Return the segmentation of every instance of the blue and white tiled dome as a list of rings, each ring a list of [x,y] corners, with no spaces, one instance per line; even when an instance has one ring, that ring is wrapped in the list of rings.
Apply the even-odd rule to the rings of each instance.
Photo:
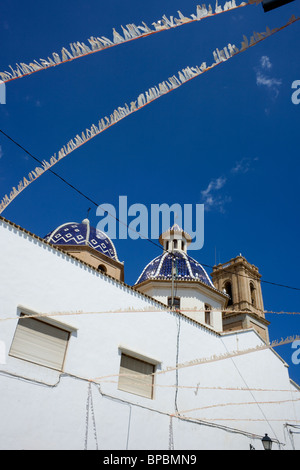
[[[175,251],[173,254],[166,252],[152,260],[144,269],[137,281],[136,285],[148,280],[172,280],[172,256],[174,256],[174,266],[175,270],[174,277],[176,280],[187,281],[200,281],[213,288],[215,288],[209,276],[203,267],[195,260],[184,252],[182,251]]]
[[[209,286],[215,288],[209,276],[203,267],[195,260],[187,254],[187,246],[191,243],[192,239],[189,234],[176,224],[175,224],[159,236],[159,242],[163,245],[164,253],[154,259],[145,267],[137,281],[136,285],[148,280],[172,280],[172,258],[174,257],[173,271],[174,277],[177,281],[199,281]]]
[[[118,261],[116,250],[112,241],[105,233],[91,226],[88,219],[86,219],[79,223],[72,222],[63,224],[44,237],[46,241],[55,245],[65,245],[88,246],[105,255],[113,259]]]

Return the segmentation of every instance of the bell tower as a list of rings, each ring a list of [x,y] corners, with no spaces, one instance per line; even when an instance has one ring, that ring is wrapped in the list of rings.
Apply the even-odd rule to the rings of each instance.
[[[261,277],[257,267],[251,264],[240,254],[240,255],[226,263],[214,266],[211,275],[215,287],[229,296],[226,310],[223,314],[223,331],[230,331],[253,328],[257,331],[264,341],[268,341],[268,328],[269,322],[265,319],[261,285]]]

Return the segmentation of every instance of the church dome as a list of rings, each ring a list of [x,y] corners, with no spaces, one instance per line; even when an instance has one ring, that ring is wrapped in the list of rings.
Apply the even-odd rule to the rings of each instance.
[[[173,265],[174,271],[174,280],[191,281],[199,281],[209,286],[215,288],[210,278],[204,268],[195,260],[187,254],[187,248],[190,244],[192,240],[189,234],[176,224],[175,224],[159,236],[159,240],[164,249],[164,253],[151,261],[144,269],[137,281],[136,285],[148,280],[172,280],[172,259],[174,256],[174,261]]]
[[[112,241],[105,233],[91,226],[88,219],[84,219],[81,223],[71,222],[63,224],[48,234],[44,238],[46,241],[55,245],[82,246],[88,246],[105,255],[117,261],[118,261],[116,250]]]
[[[172,253],[166,252],[152,260],[143,270],[135,285],[137,285],[147,280],[165,280],[172,281],[172,256],[174,256],[174,279],[184,281],[199,281],[213,288],[214,286],[209,276],[203,267],[195,260],[184,252],[179,250]]]

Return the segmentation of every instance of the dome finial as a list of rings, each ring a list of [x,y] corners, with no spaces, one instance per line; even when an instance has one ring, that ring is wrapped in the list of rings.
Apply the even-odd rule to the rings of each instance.
[[[89,244],[90,228],[90,222],[88,216],[89,218],[89,213],[91,209],[90,207],[87,211],[87,216],[86,218],[82,220],[82,224],[86,225],[87,227],[85,243],[87,245]]]
[[[87,211],[87,215],[86,218],[81,222],[84,224],[88,224],[90,223],[89,218],[89,213],[91,210],[91,209],[90,207]]]
[[[159,241],[166,251],[171,251],[176,250],[186,252],[187,250],[187,246],[191,243],[192,239],[190,235],[186,232],[176,223],[175,224],[159,236]]]

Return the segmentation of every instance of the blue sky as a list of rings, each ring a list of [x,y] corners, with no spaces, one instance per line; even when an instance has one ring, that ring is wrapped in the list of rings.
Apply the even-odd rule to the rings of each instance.
[[[150,209],[151,204],[205,204],[205,237],[203,249],[189,253],[201,263],[211,266],[218,262],[225,262],[241,253],[252,263],[259,267],[262,279],[299,288],[299,139],[300,107],[291,102],[292,82],[300,78],[299,50],[299,22],[190,82],[122,121],[73,153],[55,166],[54,170],[100,204],[109,203],[118,208],[119,196],[127,195],[129,205],[140,202]],[[40,159],[48,159],[72,138],[118,107],[130,102],[140,94],[187,66],[213,63],[213,50],[234,42],[239,48],[244,34],[249,38],[253,32],[281,26],[294,14],[299,17],[299,0],[265,14],[261,5],[247,7],[112,48],[6,84],[7,104],[0,106],[1,129]],[[91,36],[112,37],[112,27],[121,32],[120,25],[145,22],[150,25],[164,14],[176,16],[178,10],[187,15],[195,12],[197,2],[190,0],[140,2],[136,0],[106,2],[93,0],[26,2],[16,0],[1,5],[0,32],[1,47],[0,72],[16,64],[46,57],[75,41],[86,41]],[[84,220],[91,204],[48,172],[17,197],[2,215],[42,237],[63,222]],[[0,135],[0,179],[1,197],[5,194],[35,167],[35,161]],[[133,284],[146,264],[160,253],[160,249],[145,240],[129,240],[115,240],[120,260],[125,261],[125,282]],[[272,311],[300,311],[298,291],[262,283],[265,309]],[[271,341],[299,334],[299,315],[269,315]],[[300,365],[294,365],[291,360],[293,349],[289,345],[276,349],[290,366],[290,376],[300,384]],[[99,222],[93,205],[89,215],[93,226]]]

